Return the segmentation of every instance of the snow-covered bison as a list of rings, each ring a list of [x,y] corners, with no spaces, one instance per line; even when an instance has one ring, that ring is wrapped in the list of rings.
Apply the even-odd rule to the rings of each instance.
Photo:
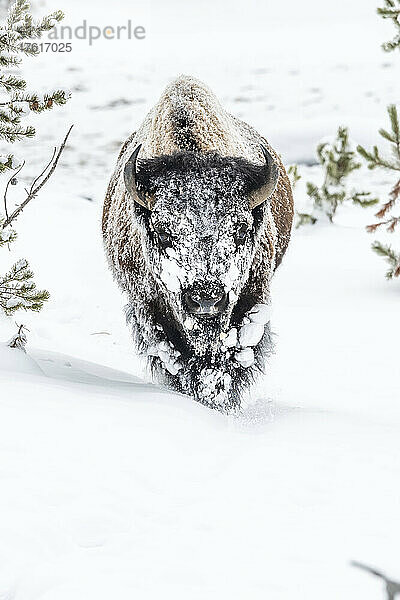
[[[106,252],[115,280],[128,297],[127,316],[138,351],[148,357],[153,373],[176,390],[190,395],[208,406],[226,409],[240,406],[242,392],[263,369],[265,358],[272,349],[270,323],[270,284],[274,271],[280,263],[288,245],[293,217],[293,201],[289,180],[279,157],[264,138],[248,125],[226,112],[208,87],[192,77],[181,76],[170,84],[138,130],[124,143],[105,198],[102,227]]]

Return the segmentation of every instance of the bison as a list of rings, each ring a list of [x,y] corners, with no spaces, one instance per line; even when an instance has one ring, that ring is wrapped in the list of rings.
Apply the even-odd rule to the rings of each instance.
[[[290,183],[279,156],[254,128],[225,111],[209,88],[193,77],[181,76],[171,83],[135,133],[124,143],[108,188],[104,204],[102,227],[105,249],[114,278],[128,298],[127,321],[130,325],[136,349],[147,358],[154,376],[177,391],[191,396],[206,405],[224,410],[240,407],[242,395],[258,373],[263,372],[265,360],[272,349],[270,321],[270,281],[288,246],[293,218],[293,201]]]

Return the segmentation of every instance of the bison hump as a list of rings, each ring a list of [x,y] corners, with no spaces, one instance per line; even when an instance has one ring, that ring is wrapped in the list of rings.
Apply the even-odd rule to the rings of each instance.
[[[142,143],[141,157],[149,158],[165,154],[171,154],[177,151],[217,152],[223,156],[236,156],[248,159],[253,162],[263,162],[263,156],[260,147],[262,140],[260,135],[251,127],[233,116],[223,109],[216,96],[208,86],[193,77],[183,75],[171,82],[166,88],[158,102],[147,116],[143,124],[137,132],[135,143]]]

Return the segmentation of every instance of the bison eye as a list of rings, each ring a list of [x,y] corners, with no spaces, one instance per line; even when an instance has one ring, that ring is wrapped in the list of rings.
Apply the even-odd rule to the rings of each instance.
[[[235,236],[235,240],[238,246],[244,243],[247,237],[249,231],[249,227],[247,223],[242,223],[237,230]]]
[[[163,229],[157,229],[156,231],[158,238],[159,241],[162,247],[165,248],[171,245],[171,237],[170,233]]]

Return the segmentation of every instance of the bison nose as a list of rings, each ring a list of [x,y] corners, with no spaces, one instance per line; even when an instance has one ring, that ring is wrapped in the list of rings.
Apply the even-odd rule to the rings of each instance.
[[[228,302],[227,294],[223,292],[214,293],[196,292],[192,290],[184,294],[184,301],[187,311],[191,314],[206,317],[211,317],[219,315],[226,309]]]

